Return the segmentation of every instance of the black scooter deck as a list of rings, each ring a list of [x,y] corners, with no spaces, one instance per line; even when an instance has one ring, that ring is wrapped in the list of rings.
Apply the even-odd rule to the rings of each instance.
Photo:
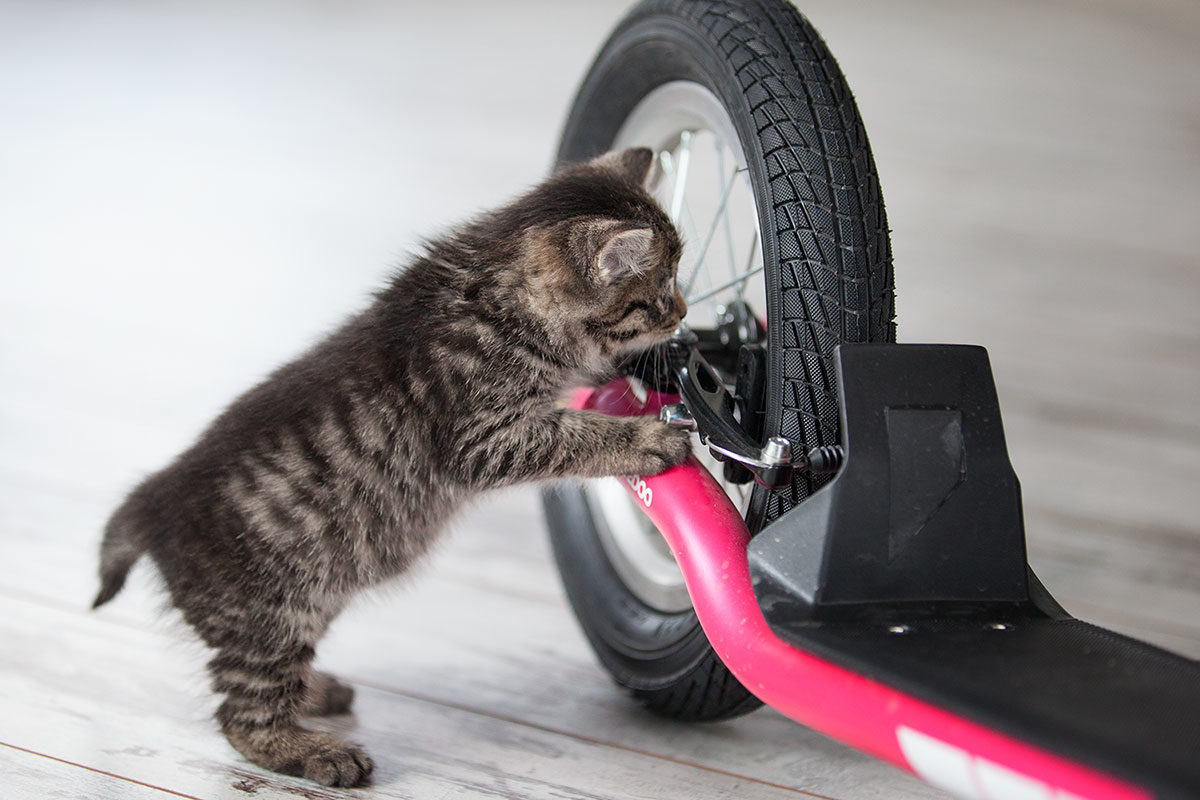
[[[857,345],[838,348],[837,359],[845,463],[833,481],[759,533],[750,543],[748,555],[755,591],[767,622],[777,634],[804,651],[1002,733],[1147,788],[1164,798],[1200,798],[1200,663],[1071,618],[1048,594],[1027,567],[1019,485],[1009,462],[990,365],[983,348],[952,345]]]
[[[814,655],[1005,734],[1153,790],[1162,798],[1200,798],[1200,663],[1074,619],[1010,619],[1003,621],[928,619],[904,623],[827,622],[771,625],[782,638]]]

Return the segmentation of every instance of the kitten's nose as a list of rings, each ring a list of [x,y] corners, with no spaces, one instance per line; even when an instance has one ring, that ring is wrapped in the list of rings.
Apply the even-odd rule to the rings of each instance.
[[[674,298],[674,310],[678,317],[682,319],[686,315],[688,308],[687,304],[681,292],[677,288]]]

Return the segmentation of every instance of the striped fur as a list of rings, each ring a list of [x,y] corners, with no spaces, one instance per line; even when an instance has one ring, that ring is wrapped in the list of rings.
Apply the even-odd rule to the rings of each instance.
[[[231,744],[260,765],[338,786],[364,782],[373,765],[361,748],[298,725],[301,714],[344,712],[352,690],[310,667],[316,643],[354,591],[398,576],[426,551],[460,504],[490,487],[563,477],[655,473],[687,456],[687,436],[647,419],[618,419],[564,408],[557,402],[567,388],[612,372],[615,358],[666,338],[686,309],[673,281],[681,248],[677,233],[641,186],[652,162],[649,150],[629,150],[562,171],[524,196],[435,242],[379,294],[372,305],[304,355],[237,399],[184,454],[136,488],[109,521],[102,544],[100,606],[118,592],[134,560],[148,552],[164,578],[174,604],[216,654],[209,664],[215,691],[225,696],[217,717]]]

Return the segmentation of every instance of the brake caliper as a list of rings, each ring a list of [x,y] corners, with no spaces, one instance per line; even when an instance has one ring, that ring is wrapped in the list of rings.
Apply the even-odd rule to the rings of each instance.
[[[741,407],[725,386],[720,375],[697,348],[698,337],[683,327],[665,347],[668,366],[672,372],[683,402],[664,407],[659,417],[667,424],[696,431],[716,459],[737,465],[730,479],[739,477],[737,467],[748,472],[755,482],[768,489],[777,490],[790,486],[794,469],[816,472],[834,472],[840,464],[840,454],[831,448],[820,448],[793,460],[791,441],[781,436],[771,436],[760,446],[750,432],[762,433],[761,408],[755,406],[752,399],[761,398],[765,384],[765,362],[760,345],[744,345],[739,349],[738,392],[742,399]],[[735,409],[742,415],[742,422],[735,415]]]

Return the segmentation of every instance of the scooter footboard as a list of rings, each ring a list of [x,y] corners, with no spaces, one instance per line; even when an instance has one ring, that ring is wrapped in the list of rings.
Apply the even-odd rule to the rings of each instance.
[[[940,787],[965,797],[1121,800],[1136,798],[1194,796],[1200,781],[1193,766],[1170,782],[1193,791],[1150,791],[1161,779],[1131,780],[1096,763],[1095,734],[1085,728],[1114,707],[1135,718],[1141,711],[1126,701],[1099,702],[1088,715],[1072,716],[1092,696],[1093,676],[1085,669],[1076,682],[1071,670],[1097,661],[1087,655],[1092,643],[1107,643],[1112,635],[1083,624],[1059,637],[1034,626],[991,634],[1005,646],[974,650],[985,633],[932,629],[896,634],[875,626],[846,624],[800,628],[781,637],[767,624],[754,592],[746,556],[749,535],[736,510],[703,465],[694,460],[659,475],[642,478],[653,499],[644,509],[667,540],[680,565],[700,623],[719,657],[744,686],[768,705],[796,721],[895,764]],[[1155,672],[1148,672],[1128,696],[1133,700],[1180,664],[1154,650]],[[1199,752],[1194,741],[1159,754],[1187,770],[1183,751]],[[1123,746],[1122,721],[1102,718],[1110,745]],[[1126,754],[1135,762],[1156,749],[1147,738]],[[1137,773],[1156,772],[1159,765],[1149,760]],[[1123,667],[1115,667],[1109,677],[1122,675]],[[1020,666],[1014,666],[1012,655],[1022,656]],[[1073,690],[1055,695],[1065,685]]]
[[[774,628],[786,641],[822,660],[891,687],[957,717],[1128,782],[1161,797],[1200,797],[1200,728],[1196,717],[1200,704],[1200,667],[1193,661],[1077,620],[1025,617],[1005,621],[978,619],[926,619],[896,625],[862,622],[831,622]],[[937,737],[932,730],[900,722],[897,738],[913,769],[928,780],[964,796],[1003,797],[988,786],[990,778],[1025,792],[1019,796],[1052,796],[1044,790],[1053,787],[1083,796],[1125,796],[1104,794],[1118,785],[1069,788],[1067,773],[1039,771],[1051,763],[1020,757],[1005,761],[979,747],[964,747],[962,741]]]
[[[1044,591],[1025,564],[1018,490],[1007,461],[987,356],[978,348],[889,346],[839,353],[846,463],[832,484],[754,537],[717,482],[695,458],[658,476],[641,476],[631,493],[668,542],[682,570],[696,613],[716,653],[748,690],[779,712],[962,796],[986,798],[1200,798],[1200,664],[1071,618]],[[656,412],[662,397],[639,403],[629,391],[601,391],[588,397],[585,406],[620,415]],[[972,537],[1004,541],[1000,570],[978,560]],[[997,502],[991,528],[966,512]],[[934,476],[928,482],[888,481],[901,467],[909,474]],[[884,498],[883,511],[864,509],[866,490]],[[956,570],[955,559],[971,559],[958,574],[939,575],[931,569]],[[979,393],[961,388],[980,383],[982,373],[988,385]],[[867,396],[884,385],[888,398]],[[859,542],[864,526],[876,533]],[[859,580],[875,569],[874,583]]]

